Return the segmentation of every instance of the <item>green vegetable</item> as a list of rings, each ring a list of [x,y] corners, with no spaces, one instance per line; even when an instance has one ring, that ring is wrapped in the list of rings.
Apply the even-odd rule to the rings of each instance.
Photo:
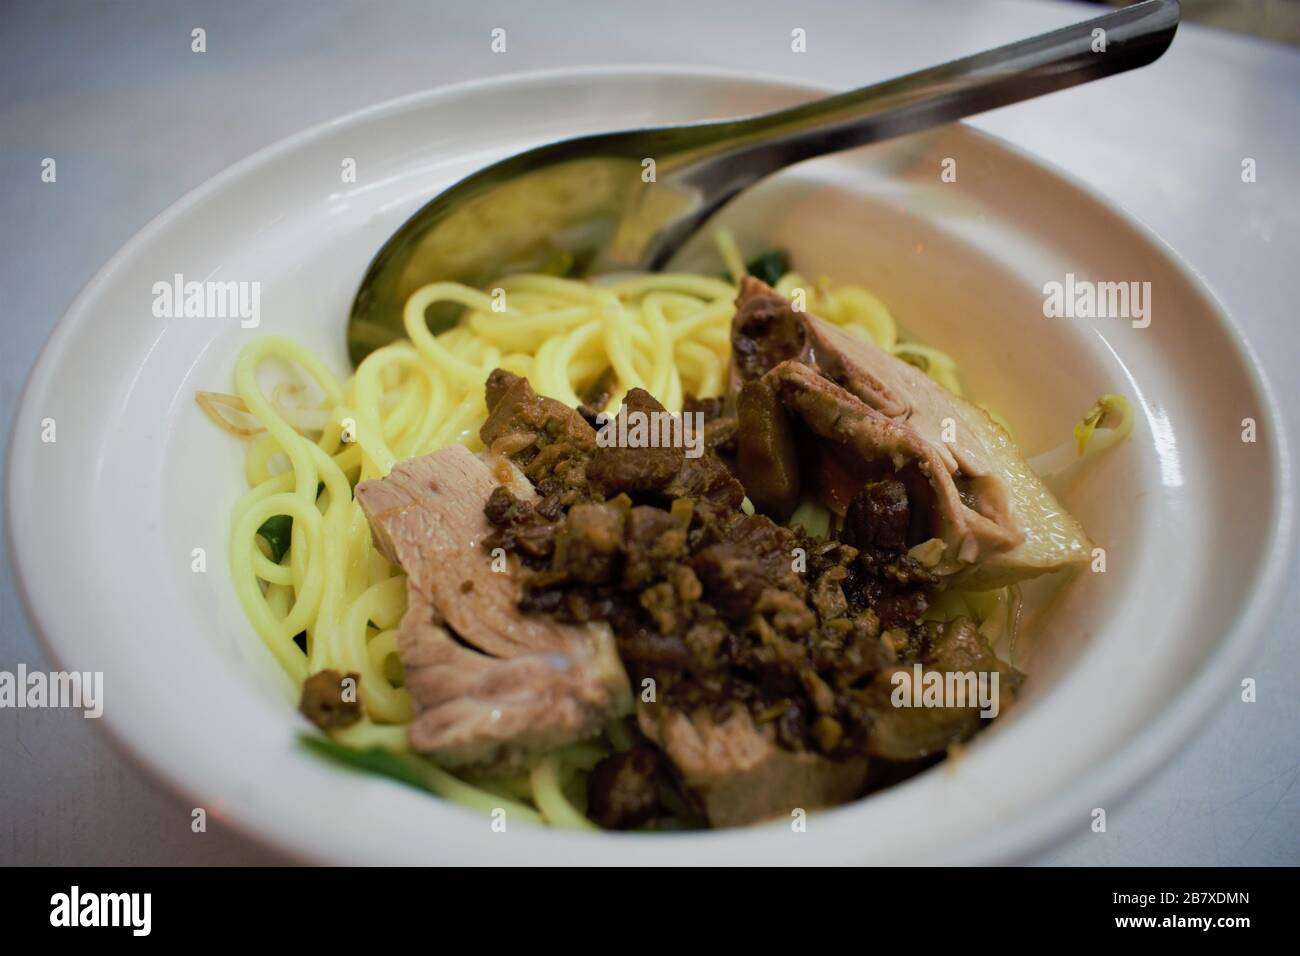
[[[376,746],[361,749],[340,744],[326,737],[305,733],[300,735],[300,741],[304,747],[323,757],[353,768],[393,779],[415,788],[436,793],[429,785],[425,775],[415,758]]]
[[[745,264],[748,274],[761,280],[771,286],[775,286],[784,275],[790,271],[790,260],[788,254],[781,250],[771,250],[755,257]]]
[[[257,534],[265,540],[271,551],[271,560],[278,564],[288,550],[291,542],[292,522],[292,516],[282,514],[271,516],[258,528]]]
[[[271,559],[278,564],[290,547],[292,534],[292,517],[288,515],[274,515],[266,520],[259,528],[257,532],[267,543],[271,551]],[[317,486],[316,497],[318,498],[326,486],[322,480]]]
[[[326,737],[305,733],[300,735],[301,745],[320,756],[354,769],[386,777],[487,814],[503,811],[509,814],[509,819],[541,826],[545,821],[536,810],[520,802],[510,800],[465,782],[420,757],[375,746],[361,748],[345,745]]]

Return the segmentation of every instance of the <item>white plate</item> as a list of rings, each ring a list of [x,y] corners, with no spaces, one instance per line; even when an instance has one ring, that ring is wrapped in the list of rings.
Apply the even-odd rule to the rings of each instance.
[[[755,247],[766,240],[791,249],[801,270],[869,284],[908,331],[957,355],[973,393],[1006,415],[1029,453],[1057,443],[1100,392],[1124,391],[1139,413],[1132,440],[1070,492],[1067,502],[1107,551],[1107,573],[1085,575],[1040,615],[1017,660],[1031,675],[1027,702],[957,759],[877,796],[812,817],[806,834],[779,823],[746,830],[667,836],[591,835],[518,827],[496,835],[479,816],[409,789],[326,765],[294,746],[301,724],[283,680],[244,620],[225,570],[229,510],[242,485],[240,449],[196,410],[195,390],[229,387],[235,353],[253,334],[291,334],[344,371],[343,323],[362,271],[383,240],[430,195],[488,161],[531,144],[590,131],[744,114],[807,99],[810,89],[720,73],[611,69],[536,74],[452,87],[382,105],[305,132],[245,160],[177,203],[126,245],[75,300],[31,376],[12,435],[8,492],[10,542],[29,613],[59,667],[105,672],[104,726],[127,751],[197,806],[302,859],[359,863],[502,862],[994,861],[1014,858],[1062,831],[1078,832],[1177,745],[1232,688],[1286,566],[1292,504],[1276,411],[1245,342],[1194,274],[1153,236],[1058,173],[965,126],[802,165],[747,196],[726,216]],[[262,325],[152,317],[152,284],[174,276],[262,283]],[[1153,321],[1044,319],[1041,287],[1065,276],[1152,282]],[[958,182],[940,185],[941,161],[957,159]],[[340,183],[343,159],[356,159],[358,183]],[[1244,417],[1257,420],[1258,443],[1240,441]],[[191,572],[192,549],[206,549],[208,573]],[[55,419],[57,442],[41,442],[41,422]]]

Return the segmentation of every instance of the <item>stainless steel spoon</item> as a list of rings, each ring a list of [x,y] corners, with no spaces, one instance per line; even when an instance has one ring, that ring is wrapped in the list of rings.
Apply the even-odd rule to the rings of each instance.
[[[864,88],[752,118],[586,136],[541,146],[500,161],[462,180],[421,208],[387,241],[371,263],[354,300],[347,336],[354,365],[376,348],[403,336],[403,304],[412,291],[432,281],[453,280],[477,287],[502,276],[525,271],[565,275],[660,269],[704,222],[741,191],[774,172],[802,160],[938,126],[957,119],[1149,64],[1169,47],[1180,19],[1178,0],[1150,0],[1078,24]],[[458,308],[433,306],[425,317],[435,331],[454,322]]]

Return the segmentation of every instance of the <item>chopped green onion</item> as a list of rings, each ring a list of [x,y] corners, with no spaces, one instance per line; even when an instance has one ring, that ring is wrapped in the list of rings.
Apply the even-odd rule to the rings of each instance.
[[[290,546],[292,531],[292,516],[280,514],[269,517],[258,529],[257,534],[265,540],[270,549],[270,559],[278,565]]]
[[[746,270],[749,275],[759,279],[770,286],[775,286],[784,275],[790,271],[790,259],[788,254],[781,250],[770,250],[751,259],[746,263]]]
[[[320,755],[359,770],[391,778],[418,789],[430,790],[420,770],[412,764],[410,757],[378,746],[355,748],[338,743],[326,737],[303,733],[300,737],[302,745]]]
[[[485,813],[494,813],[501,809],[513,820],[538,825],[544,823],[541,814],[521,803],[507,800],[465,782],[418,756],[389,749],[381,746],[351,747],[322,736],[304,733],[299,738],[303,746],[321,756],[351,768],[386,777]]]

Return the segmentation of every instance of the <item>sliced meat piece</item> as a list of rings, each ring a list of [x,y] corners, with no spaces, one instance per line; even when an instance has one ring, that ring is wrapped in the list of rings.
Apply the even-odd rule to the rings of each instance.
[[[731,331],[731,391],[735,393],[743,382],[756,380],[781,363],[792,360],[812,361],[808,330],[798,314],[790,307],[790,303],[761,281],[747,276],[741,283],[736,301],[737,312],[733,319]]]
[[[947,469],[938,450],[906,424],[887,417],[803,363],[791,361],[780,365],[764,376],[788,410],[800,418],[812,433],[835,447],[837,458],[854,458],[864,471],[883,469],[891,477],[897,475],[913,491],[910,507],[929,516],[925,536],[944,539],[946,561],[934,570],[950,580],[974,578],[990,557],[1016,547],[1024,537],[1010,526],[1004,513],[1002,522],[970,507]],[[909,474],[923,480],[907,480]],[[986,587],[1000,586],[989,582]]]
[[[896,691],[895,674],[901,672],[914,680],[914,670],[909,668],[886,668],[875,676],[867,693],[875,714],[867,744],[868,752],[875,756],[898,761],[914,760],[943,752],[951,746],[972,737],[981,727],[980,706],[895,707],[891,699]],[[1010,702],[1023,680],[1023,675],[997,657],[973,622],[965,617],[946,623],[923,662],[923,674],[934,672],[940,675],[973,674],[998,675],[998,698],[999,710]],[[967,701],[978,701],[977,687],[968,683],[965,689]],[[991,680],[986,686],[992,691]]]
[[[676,477],[685,462],[685,447],[681,444],[673,444],[672,418],[664,407],[644,389],[634,388],[628,392],[618,413],[625,418],[629,443],[626,447],[612,443],[606,444],[603,436],[615,434],[616,425],[611,421],[597,436],[597,447],[587,468],[587,476],[594,488],[607,497],[624,492],[632,494],[662,490]]]
[[[730,511],[739,508],[746,491],[728,469],[712,452],[706,425],[704,453],[699,457],[689,457],[682,445],[665,444],[663,434],[659,435],[658,447],[597,447],[585,471],[595,494],[609,496],[621,493],[638,494],[650,493],[664,499],[690,498],[701,502],[708,508]],[[650,421],[668,414],[665,408],[644,389],[634,388],[628,392],[621,412],[643,414]]]
[[[741,284],[736,301],[737,311],[732,324],[732,349],[733,391],[743,382],[760,378],[783,362],[796,361],[812,366],[832,381],[843,386],[886,416],[898,417],[907,414],[908,404],[902,396],[893,393],[874,373],[870,365],[855,360],[854,343],[875,347],[845,334],[831,325],[805,312],[796,312],[788,301],[760,280],[747,276]],[[890,360],[902,362],[882,350],[875,349]]]
[[[983,411],[943,388],[914,366],[809,314],[794,311],[787,301],[757,279],[742,282],[732,334],[735,387],[757,377],[771,384],[783,404],[821,438],[823,449],[841,459],[846,456],[874,478],[897,477],[928,501],[911,500],[912,509],[925,506],[947,547],[937,572],[948,582],[976,589],[997,587],[1088,560],[1092,545],[1086,534],[1025,463],[1009,436]]]
[[[630,688],[609,628],[604,625],[569,625],[518,610],[521,588],[518,572],[496,573],[481,543],[492,531],[483,511],[497,483],[490,467],[463,447],[454,446],[399,464],[387,478],[360,483],[355,496],[367,514],[377,548],[407,573],[408,607],[400,625],[399,652],[417,713],[409,732],[411,746],[451,766],[515,767],[552,748],[595,735],[608,720],[631,712]]]
[[[738,394],[737,473],[751,501],[758,510],[782,522],[787,521],[800,502],[801,496],[798,451],[790,422],[773,389],[762,379],[746,381]]]
[[[483,511],[497,484],[486,463],[461,446],[451,446],[426,456],[401,462],[387,478],[363,482],[357,486],[356,497],[368,517],[376,547],[432,596],[432,600],[451,629],[467,643],[497,657],[514,656],[517,652],[567,648],[573,636],[547,622],[522,616],[514,606],[521,589],[512,574],[490,572],[491,560],[480,545],[492,530]]]
[[[713,454],[707,453],[698,458],[686,458],[680,471],[663,490],[663,497],[670,499],[687,498],[695,500],[705,506],[703,510],[726,513],[739,509],[745,496],[744,488],[727,467]]]
[[[778,817],[788,818],[794,809],[813,810],[840,804],[857,796],[863,786],[867,765],[865,758],[833,762],[810,752],[796,752],[779,747],[769,732],[758,728],[747,713],[737,712],[720,723],[705,715],[690,716],[665,704],[639,703],[638,722],[642,732],[668,756],[684,785],[698,798],[712,827],[744,825]]]
[[[534,487],[545,481],[557,482],[580,497],[586,493],[586,466],[596,448],[596,432],[580,414],[557,400],[537,395],[527,380],[502,369],[496,369],[489,376],[486,385],[486,398],[489,414],[480,430],[480,437],[486,447],[496,454],[503,455],[520,467]]]
[[[399,640],[399,653],[406,668],[408,688],[418,708],[407,735],[412,748],[450,767],[469,767],[508,771],[526,768],[537,757],[558,747],[596,736],[607,719],[625,714],[630,707],[625,675],[609,630],[602,625],[589,625],[596,633],[589,647],[567,654],[557,651],[528,654],[506,659],[491,658],[462,645],[438,621],[438,611],[426,599],[412,599]]]

